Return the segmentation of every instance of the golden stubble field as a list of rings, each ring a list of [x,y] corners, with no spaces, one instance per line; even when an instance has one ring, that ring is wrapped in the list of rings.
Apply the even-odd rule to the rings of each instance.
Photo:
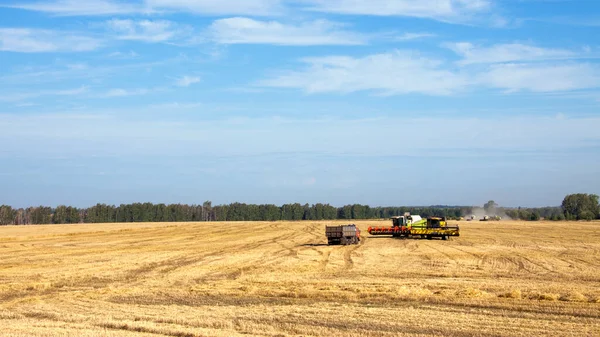
[[[371,237],[365,232],[369,225],[387,225],[388,221],[355,221],[363,231],[363,241],[357,246],[326,246],[324,225],[341,222],[313,222],[273,222],[117,224],[11,227],[0,227],[0,336],[13,336],[364,336],[600,336],[600,223],[510,222],[461,222],[461,237],[446,241]]]

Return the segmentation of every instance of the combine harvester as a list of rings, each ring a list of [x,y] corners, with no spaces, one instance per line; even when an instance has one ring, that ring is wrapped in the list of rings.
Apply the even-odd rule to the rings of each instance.
[[[499,221],[503,219],[501,217],[496,215],[492,216],[485,215],[480,221]]]
[[[445,240],[452,236],[458,236],[460,235],[458,226],[448,226],[447,222],[445,217],[428,217],[427,219],[423,219],[418,215],[410,215],[409,213],[405,213],[405,215],[392,217],[393,225],[392,227],[368,227],[368,233],[372,235],[391,235],[394,237],[405,237],[410,238],[418,236],[422,238],[432,239],[435,237],[439,237]]]

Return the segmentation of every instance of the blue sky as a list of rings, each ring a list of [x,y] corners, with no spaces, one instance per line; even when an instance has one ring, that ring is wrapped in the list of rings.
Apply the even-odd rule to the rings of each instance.
[[[600,193],[600,1],[587,0],[227,0],[45,0],[0,0],[0,203],[16,206],[69,204],[84,207],[100,202],[115,204],[132,202],[199,203],[211,199],[214,203],[243,202],[251,203],[326,202],[338,205],[355,202],[373,205],[481,205],[491,198],[506,206],[558,205],[567,193]]]

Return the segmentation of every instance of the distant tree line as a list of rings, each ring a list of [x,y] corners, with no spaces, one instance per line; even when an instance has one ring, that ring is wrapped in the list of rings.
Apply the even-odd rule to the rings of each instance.
[[[535,221],[542,219],[557,221],[565,220],[564,212],[561,207],[552,207],[530,208],[522,208],[520,207],[516,209],[502,208],[503,212],[508,218],[516,220]]]
[[[371,207],[367,205],[356,204],[339,207],[320,203],[310,205],[297,203],[279,206],[271,204],[255,204],[235,203],[213,206],[209,200],[200,205],[138,203],[118,205],[98,204],[88,208],[78,208],[62,205],[55,208],[41,206],[15,209],[5,205],[0,206],[0,225],[60,224],[83,223],[144,222],[221,221],[263,221],[292,220],[378,219],[401,215],[407,212],[425,217],[432,216],[443,216],[449,219],[458,219],[472,215],[475,207],[467,206],[392,207]],[[483,208],[487,214],[503,214],[512,219],[529,220],[533,221],[542,219],[555,220],[590,220],[600,218],[600,207],[597,194],[572,194],[565,197],[561,206],[557,207],[527,208],[502,208],[492,201],[485,204]]]
[[[600,207],[598,195],[578,193],[579,194],[569,194],[564,198],[561,206],[553,207],[525,208],[507,208],[499,207],[492,199],[483,206],[484,211],[490,215],[502,215],[511,219],[517,220],[536,221],[541,219],[557,221],[568,220],[589,220],[600,219]]]
[[[357,204],[335,207],[331,205],[319,203],[310,205],[297,203],[279,206],[271,204],[257,204],[234,203],[223,205],[213,206],[209,200],[200,205],[139,203],[116,205],[98,204],[88,208],[77,208],[69,206],[60,206],[53,208],[44,206],[15,209],[10,206],[0,206],[0,225],[8,225],[91,223],[136,222],[171,222],[194,221],[253,221],[302,220],[368,219],[388,218],[408,212],[424,216],[445,216],[452,219],[457,219],[471,212],[472,207],[445,206],[417,207],[373,207]]]

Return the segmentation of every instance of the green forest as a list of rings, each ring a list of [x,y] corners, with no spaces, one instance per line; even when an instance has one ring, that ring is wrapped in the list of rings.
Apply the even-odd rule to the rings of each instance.
[[[561,206],[536,208],[506,208],[498,206],[493,200],[482,206],[438,206],[416,207],[371,207],[367,205],[356,204],[339,207],[320,203],[310,205],[297,203],[279,206],[271,204],[255,204],[235,203],[213,206],[211,202],[207,201],[200,205],[137,203],[116,205],[98,204],[88,208],[79,208],[62,205],[54,208],[45,206],[22,208],[15,208],[5,205],[0,206],[0,225],[64,224],[77,223],[145,222],[224,221],[332,220],[337,219],[380,219],[403,214],[407,212],[425,217],[432,216],[441,216],[456,220],[470,215],[480,208],[488,215],[499,215],[504,218],[533,221],[544,219],[549,220],[591,220],[600,218],[600,207],[597,194],[572,194],[565,197]]]

